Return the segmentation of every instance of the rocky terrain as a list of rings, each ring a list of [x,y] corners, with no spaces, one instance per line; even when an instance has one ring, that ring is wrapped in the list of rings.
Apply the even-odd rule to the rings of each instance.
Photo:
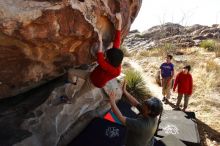
[[[113,39],[115,31],[115,14],[120,11],[122,15],[123,22],[122,31],[123,46],[128,49],[130,53],[134,53],[128,60],[134,64],[138,64],[136,69],[141,70],[146,77],[145,79],[152,92],[157,96],[161,95],[160,87],[154,83],[154,78],[160,64],[163,60],[162,47],[167,44],[175,48],[174,53],[174,61],[177,72],[184,64],[191,64],[193,68],[192,74],[195,78],[195,90],[191,101],[189,110],[195,111],[197,116],[203,127],[203,137],[209,139],[211,144],[219,144],[219,99],[219,95],[220,81],[218,77],[220,72],[219,65],[220,64],[219,57],[213,52],[209,52],[198,47],[202,40],[211,39],[218,40],[220,37],[220,25],[207,26],[197,25],[189,26],[185,27],[178,24],[168,23],[153,27],[144,32],[133,31],[129,32],[130,27],[136,16],[140,8],[142,0],[120,0],[122,1],[102,0],[91,1],[80,0],[0,0],[0,113],[0,145],[9,146],[24,146],[28,145],[35,146],[59,146],[67,145],[94,117],[103,115],[110,107],[108,101],[108,96],[103,89],[95,89],[74,98],[70,104],[55,104],[61,95],[65,92],[67,87],[65,73],[69,68],[84,64],[89,64],[96,60],[95,54],[100,43],[97,37],[101,36],[103,41],[104,50],[110,45]],[[122,93],[117,80],[113,80],[104,87],[105,90],[114,90],[117,94],[117,99],[121,98]],[[174,94],[171,102],[175,102],[176,93]],[[80,87],[71,87],[72,91]],[[142,52],[146,50],[150,50],[150,52]],[[183,54],[178,54],[179,50]],[[90,98],[92,94],[94,98]]]
[[[195,112],[202,146],[216,146],[220,145],[220,125],[219,127],[220,115],[219,111],[220,109],[220,80],[219,76],[220,72],[220,25],[212,25],[211,27],[207,26],[197,25],[189,26],[185,27],[178,24],[166,23],[166,24],[155,26],[141,33],[136,30],[130,32],[124,41],[123,48],[125,50],[127,58],[125,60],[127,66],[131,66],[133,71],[135,70],[141,73],[144,81],[146,82],[146,86],[154,97],[162,98],[161,88],[158,84],[158,73],[160,65],[164,62],[167,54],[173,55],[173,62],[175,70],[175,75],[182,70],[185,65],[191,65],[192,68],[191,73],[193,77],[193,93],[190,98],[189,105],[187,110],[190,111]],[[177,93],[171,91],[171,98],[169,104],[164,104],[164,108],[167,110],[173,110],[177,100]]]
[[[100,34],[103,40],[105,49],[111,42],[114,36],[115,13],[121,12],[123,21],[122,32],[122,38],[124,38],[129,31],[131,24],[139,11],[141,4],[141,0],[134,1],[120,0],[122,1],[102,0],[93,1],[83,0],[4,0],[0,0],[0,64],[1,68],[0,73],[0,98],[3,98],[11,96],[27,90],[45,80],[57,77],[66,69],[75,65],[92,63],[91,62],[95,60],[95,53],[99,45],[98,36]]]
[[[175,45],[175,47],[187,47],[198,46],[199,44],[202,40],[211,39],[219,39],[220,37],[220,25],[216,24],[211,26],[211,27],[207,26],[203,26],[198,24],[196,24],[192,26],[187,26],[185,27],[178,24],[170,23],[166,23],[162,25],[155,26],[143,32],[139,32],[136,30],[131,31],[124,41],[124,46],[130,50],[132,50],[154,48],[161,46],[167,43]]]

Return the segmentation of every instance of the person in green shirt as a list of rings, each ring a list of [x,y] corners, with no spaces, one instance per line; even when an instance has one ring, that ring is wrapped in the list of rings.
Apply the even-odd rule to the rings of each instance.
[[[131,94],[127,92],[126,87],[126,83],[124,83],[122,88],[123,92],[126,96],[131,105],[137,107],[137,108],[140,112],[140,116],[137,118],[130,118],[123,116],[116,104],[116,97],[114,92],[110,92],[109,94],[110,98],[110,102],[112,110],[115,114],[122,124],[126,126],[128,130],[127,140],[126,141],[126,145],[124,146],[153,146],[153,137],[157,129],[158,121],[158,120],[157,116],[161,114],[163,110],[163,105],[161,101],[158,98],[152,97],[144,101],[142,104],[137,101]]]

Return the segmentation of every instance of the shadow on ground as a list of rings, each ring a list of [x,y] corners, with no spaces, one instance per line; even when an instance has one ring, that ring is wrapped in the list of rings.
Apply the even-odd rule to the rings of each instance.
[[[220,143],[220,132],[216,131],[216,130],[211,128],[210,126],[198,119],[196,119],[198,124],[198,128],[200,135],[202,146],[207,146],[207,144],[205,140],[207,138],[208,138],[213,141],[217,141],[215,142]]]

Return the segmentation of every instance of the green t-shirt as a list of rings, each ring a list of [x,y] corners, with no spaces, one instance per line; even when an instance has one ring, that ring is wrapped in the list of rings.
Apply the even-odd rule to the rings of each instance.
[[[126,126],[128,129],[128,133],[127,137],[126,146],[153,146],[153,137],[156,131],[157,127],[157,118],[150,118],[152,117],[145,118],[141,117],[141,118],[134,119],[130,118],[126,118]]]

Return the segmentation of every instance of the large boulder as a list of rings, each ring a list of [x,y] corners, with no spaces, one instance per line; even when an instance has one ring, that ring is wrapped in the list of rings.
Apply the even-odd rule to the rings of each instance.
[[[65,103],[61,102],[60,97],[61,95],[65,95],[66,89],[77,90],[82,86],[83,80],[79,80],[77,85],[72,84],[73,88],[68,88],[70,84],[69,83],[62,85],[57,86],[51,93],[50,88],[50,86],[56,84],[55,81],[39,89],[35,89],[30,95],[25,94],[33,99],[29,98],[21,103],[12,107],[9,106],[7,111],[4,104],[0,103],[1,106],[0,111],[0,145],[9,146],[9,145],[18,146],[62,146],[66,145],[81,132],[94,117],[101,116],[109,110],[110,106],[107,91],[114,91],[117,99],[121,99],[122,93],[120,85],[116,79],[115,79],[108,82],[104,89],[94,88],[87,92],[85,92],[71,99],[71,103]],[[47,96],[48,92],[50,96],[39,106],[33,110],[33,107],[45,96]],[[53,102],[58,101],[60,102]]]
[[[130,28],[131,24],[136,16],[140,8],[142,0],[122,0],[118,1],[114,0],[98,0],[94,1],[90,0],[0,0],[0,64],[1,68],[0,73],[0,98],[9,97],[24,91],[41,82],[58,76],[71,66],[82,64],[88,64],[95,60],[95,53],[99,45],[98,36],[100,34],[103,40],[104,49],[111,44],[114,37],[115,28],[114,24],[116,20],[114,15],[118,12],[121,12],[123,21],[122,32],[122,39],[126,36]]]
[[[35,117],[27,119],[22,125],[22,129],[27,130],[32,133],[32,136],[25,139],[19,143],[14,146],[22,146],[26,145],[37,146],[43,146],[48,145],[46,146],[66,145],[82,131],[91,120],[95,117],[103,115],[108,109],[109,111],[110,106],[107,94],[105,93],[103,89],[95,88],[92,90],[83,94],[79,97],[75,97],[71,104],[61,104],[55,105],[51,104],[51,98],[59,98],[58,94],[62,94],[62,88],[65,88],[65,85],[55,89],[48,100],[34,111],[35,113],[40,111],[43,113],[39,117]],[[111,80],[104,88],[106,91],[111,90],[115,92],[117,99],[121,99],[122,93],[120,86],[116,80]]]

